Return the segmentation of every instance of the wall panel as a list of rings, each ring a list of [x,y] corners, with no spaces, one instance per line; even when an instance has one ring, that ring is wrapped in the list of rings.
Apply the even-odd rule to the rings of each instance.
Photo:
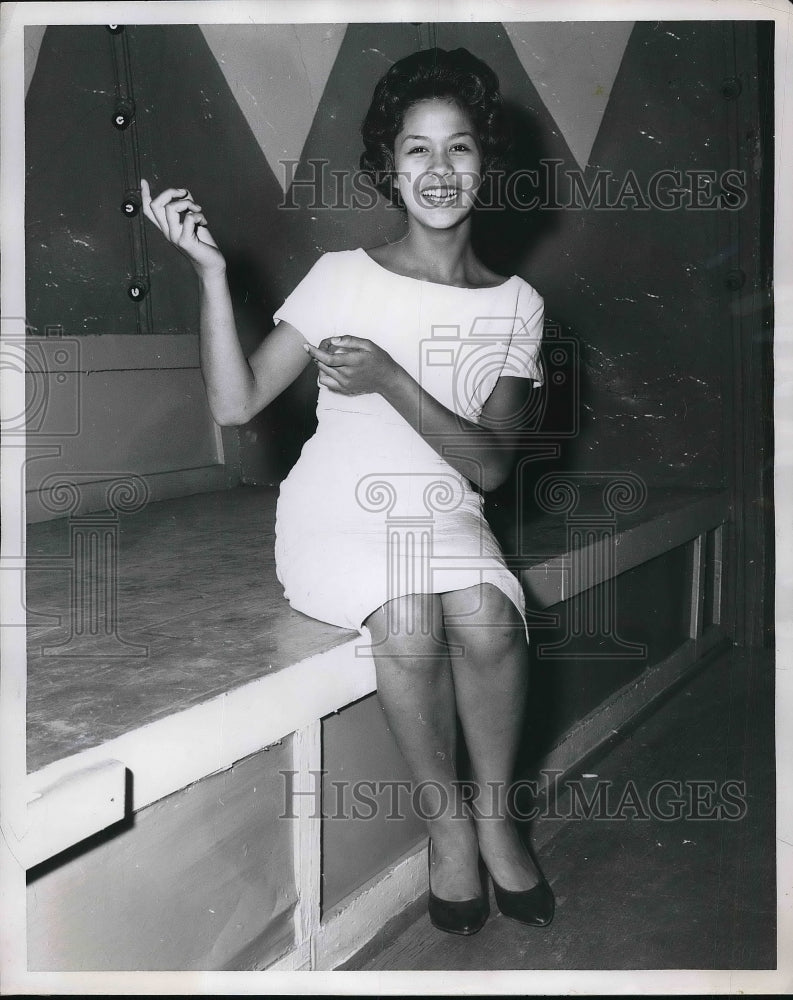
[[[296,899],[292,866],[292,821],[280,818],[284,800],[283,780],[278,770],[291,768],[291,741],[284,740],[282,745],[243,760],[228,771],[215,775],[149,806],[121,825],[30,872],[28,891],[28,950],[30,971],[194,970],[254,967],[254,963],[276,959],[293,941],[292,912]]]

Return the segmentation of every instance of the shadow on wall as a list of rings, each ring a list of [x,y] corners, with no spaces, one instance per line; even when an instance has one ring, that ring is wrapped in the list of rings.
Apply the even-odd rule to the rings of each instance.
[[[552,188],[552,174],[542,167],[555,157],[538,116],[514,102],[507,100],[506,105],[512,124],[514,143],[510,179],[490,184],[481,199],[484,207],[473,216],[473,244],[477,254],[490,268],[504,275],[514,274],[517,262],[530,259],[542,243],[557,236],[562,228],[563,214],[534,207],[552,203],[556,194]],[[538,441],[556,444],[558,454],[551,458],[532,459],[531,476],[539,478],[544,472],[574,468],[576,464],[574,426],[580,431],[584,411],[581,405],[581,373],[579,341],[562,316],[551,315],[546,300],[546,330],[542,353],[546,379],[542,392],[544,398],[543,413],[536,431]],[[516,470],[505,484],[485,498],[492,524],[506,545],[515,537],[514,519],[526,520],[534,515],[525,509],[534,492],[520,487]],[[568,344],[563,363],[555,351],[555,342],[560,338]],[[522,452],[525,459],[532,453],[530,445]]]
[[[503,274],[513,274],[517,261],[524,260],[534,246],[560,228],[559,213],[533,210],[530,206],[536,197],[542,205],[548,198],[546,174],[541,165],[553,156],[535,116],[513,102],[505,102],[512,122],[514,141],[513,162],[511,168],[515,176],[509,183],[502,183],[500,191],[494,189],[491,183],[481,197],[484,206],[495,205],[495,211],[485,208],[474,215],[473,244],[477,254],[492,269]]]
[[[316,430],[316,369],[311,366],[263,411],[239,429],[243,444],[267,454],[270,473],[268,485],[278,483],[297,460],[304,442]],[[248,254],[236,252],[231,248],[226,250],[227,274],[237,329],[243,351],[247,357],[261,344],[263,334],[272,329],[272,303],[278,298],[270,289],[264,270],[256,259]],[[247,476],[243,467],[243,480],[260,485],[261,475]]]

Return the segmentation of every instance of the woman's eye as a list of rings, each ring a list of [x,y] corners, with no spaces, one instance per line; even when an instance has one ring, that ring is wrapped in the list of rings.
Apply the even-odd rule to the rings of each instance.
[[[409,152],[410,153],[424,152],[426,149],[426,147],[417,146],[410,149]]]
[[[458,143],[451,148],[454,150],[466,152],[470,149],[466,144],[462,143]]]

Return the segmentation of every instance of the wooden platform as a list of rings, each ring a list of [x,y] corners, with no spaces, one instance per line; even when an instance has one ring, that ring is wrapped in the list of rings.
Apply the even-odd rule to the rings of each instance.
[[[349,642],[358,635],[301,615],[288,606],[275,574],[273,550],[276,488],[242,487],[230,490],[151,503],[138,513],[117,515],[116,632],[110,635],[75,634],[80,623],[73,620],[78,575],[70,532],[101,523],[101,514],[30,524],[27,544],[28,672],[28,771],[32,771],[173,714]],[[624,536],[611,572],[619,572],[687,540],[724,519],[727,505],[721,491],[655,490],[639,510],[615,518],[615,528]],[[496,514],[495,522],[509,560],[522,578],[528,595],[538,607],[550,606],[574,593],[570,572],[568,528],[564,516],[535,513],[523,524]],[[586,491],[586,509],[598,512],[596,486]]]
[[[152,503],[136,514],[118,517],[117,638],[83,634],[59,650],[72,636],[73,560],[70,551],[70,523],[67,518],[30,525],[28,532],[28,771],[34,771],[55,760],[107,741],[348,641],[355,634],[313,620],[289,608],[275,575],[273,551],[275,488],[240,488]],[[54,560],[61,560],[63,569],[53,569]],[[90,526],[91,514],[79,520]]]

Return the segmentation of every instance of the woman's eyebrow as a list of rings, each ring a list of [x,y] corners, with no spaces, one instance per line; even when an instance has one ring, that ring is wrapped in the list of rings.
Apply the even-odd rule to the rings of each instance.
[[[412,140],[422,140],[429,141],[430,136],[411,134],[404,137],[402,143]],[[451,139],[466,136],[473,137],[473,133],[466,131],[456,132],[451,134],[446,138]]]

